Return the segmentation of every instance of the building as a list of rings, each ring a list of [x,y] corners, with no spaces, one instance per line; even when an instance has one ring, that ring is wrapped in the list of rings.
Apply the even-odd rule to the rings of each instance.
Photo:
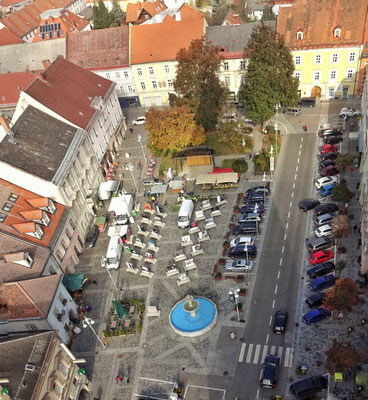
[[[259,22],[253,22],[238,25],[224,26],[215,26],[207,27],[206,32],[206,38],[214,45],[219,47],[223,62],[220,73],[220,78],[229,89],[231,97],[236,100],[239,88],[244,79],[247,67],[247,61],[245,57],[244,50],[251,36],[253,29],[261,23]],[[265,24],[275,28],[275,22],[271,21],[266,21]]]
[[[160,23],[137,25],[132,26],[131,31],[131,61],[132,71],[139,97],[141,105],[146,107],[157,106],[168,103],[168,95],[174,91],[173,82],[176,76],[177,54],[181,48],[188,48],[193,39],[202,39],[205,31],[206,23],[203,14],[196,10],[198,14],[192,18],[179,21],[175,20],[170,16],[166,16],[164,20]]]
[[[17,11],[30,3],[31,0],[2,0],[0,6],[0,7],[2,10],[3,14],[11,13]]]
[[[116,84],[76,65],[66,60],[62,57],[58,57],[33,83],[20,93],[20,97],[12,121],[14,125],[26,108],[30,105],[75,128],[85,130],[94,153],[94,157],[101,166],[102,171],[106,174],[111,163],[115,162],[116,154],[126,132],[126,124],[115,90]]]
[[[10,45],[14,44],[23,43],[23,40],[14,34],[8,29],[4,26],[2,27],[4,28],[0,28],[0,46]]]
[[[285,43],[291,50],[295,66],[295,74],[300,80],[299,91],[301,96],[311,96],[324,99],[347,98],[355,96],[359,90],[359,74],[363,40],[367,14],[367,0],[342,0],[338,2],[334,0],[296,0],[290,4],[280,5],[278,13],[277,31],[285,37]]]
[[[2,400],[10,400],[16,398],[20,400],[39,400],[52,399],[69,400],[73,399],[86,400],[85,396],[89,391],[89,383],[84,370],[79,364],[86,361],[82,359],[78,360],[64,344],[58,339],[56,330],[13,335],[0,341],[0,378],[1,382],[0,391],[7,389],[8,395],[2,395]]]
[[[91,219],[94,215],[94,203],[96,191],[102,179],[102,175],[85,130],[71,126],[31,106],[28,106],[3,138],[0,144],[0,178],[5,180],[26,190],[37,194],[46,200],[50,199],[54,202],[62,204],[70,208],[69,225],[64,229],[70,229],[67,242],[64,236],[59,239],[63,239],[68,243],[75,241],[74,230],[78,230],[83,239],[87,232]],[[32,207],[41,209],[48,206],[37,202]],[[56,254],[61,264],[66,252],[62,251],[60,255]],[[35,236],[39,238],[43,237],[39,229],[35,228]],[[75,249],[76,253],[80,253],[82,249],[82,242]],[[78,259],[74,259],[75,263],[78,264]]]
[[[116,83],[116,92],[121,106],[126,107],[130,105],[136,105],[140,106],[139,100],[129,63],[129,26],[121,26],[123,27],[93,30],[86,32],[78,32],[68,36],[68,47],[67,59],[71,62],[80,67],[89,70],[102,77],[110,80]]]
[[[244,22],[242,18],[240,17],[239,13],[237,13],[232,9],[230,8],[225,17],[224,20],[221,25],[223,26],[236,25],[244,24]]]
[[[126,18],[125,23],[140,24],[150,19],[157,14],[167,9],[164,3],[159,0],[152,2],[146,2],[128,3],[126,9]]]
[[[0,74],[4,74],[20,72],[39,72],[44,70],[48,65],[56,60],[58,56],[66,57],[66,41],[65,37],[60,39],[55,39],[51,41],[32,43],[24,43],[0,46]]]
[[[33,38],[33,42],[52,40],[58,38],[63,38],[72,33],[91,30],[89,21],[77,15],[66,9],[52,9],[40,13],[41,21]]]
[[[5,15],[0,22],[0,29],[5,26],[7,28],[14,34],[26,42],[32,41],[37,29],[41,22],[41,13],[51,9],[56,9],[65,8],[70,11],[77,14],[80,11],[86,7],[85,0],[36,0],[27,5],[26,5],[19,10],[9,15]]]

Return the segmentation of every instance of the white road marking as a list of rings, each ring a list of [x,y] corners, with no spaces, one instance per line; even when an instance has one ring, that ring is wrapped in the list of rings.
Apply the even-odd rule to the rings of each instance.
[[[280,275],[280,271],[278,271],[277,279],[279,279]]]
[[[302,147],[302,142],[300,145],[300,150]]]
[[[270,316],[269,325],[271,325],[272,321],[272,316]]]
[[[292,206],[292,200],[289,205],[290,209]]]
[[[259,393],[260,389],[258,389],[256,394],[256,398],[259,398]]]
[[[292,367],[294,358],[294,350],[295,349],[291,348],[290,353],[289,363],[289,367]]]
[[[297,162],[298,165],[300,161],[300,160],[298,157]]]
[[[301,137],[301,142],[303,142],[303,137]]]
[[[261,345],[257,344],[256,347],[254,357],[253,362],[255,365],[258,361],[258,359],[260,351]]]
[[[262,358],[261,357],[261,362],[263,362],[267,354],[268,346],[269,345],[265,345],[263,349]]]
[[[282,255],[284,253],[285,247],[283,244],[282,251]]]
[[[279,264],[281,267],[283,259],[281,258],[280,257],[280,262]]]
[[[212,387],[206,387],[202,386],[192,385],[188,384],[190,385],[187,385],[185,390],[184,397],[185,398],[187,397],[187,393],[190,389],[190,387],[194,388],[205,389],[216,391],[223,392],[222,400],[224,400],[226,395],[226,390],[218,388]],[[145,397],[149,398],[146,396],[145,396]]]
[[[277,294],[278,289],[278,285],[276,285],[275,288],[275,292],[273,293]]]
[[[285,232],[284,238],[284,242],[286,240],[287,234]]]
[[[288,214],[288,218],[290,218],[291,212],[289,210]]]
[[[299,166],[296,167],[296,173],[298,170]]]
[[[284,366],[287,367],[289,363],[290,352],[290,348],[288,346],[286,349],[284,362]]]
[[[300,150],[298,155],[300,156],[301,155],[301,151]]]
[[[294,181],[293,188],[294,189],[295,189],[296,183]]]
[[[243,362],[246,346],[246,343],[242,343],[242,344],[239,356],[238,362]]]
[[[285,230],[289,229],[288,228],[288,221],[286,224]]]
[[[276,346],[272,346],[271,349],[270,353],[271,355],[275,355],[275,352]]]
[[[294,192],[292,192],[291,197],[292,199],[294,196]]]
[[[249,344],[248,351],[246,359],[247,364],[248,363],[250,362],[253,348],[254,345],[253,344]]]
[[[269,334],[267,334],[266,341],[266,345],[268,342],[269,338]],[[264,347],[268,348],[268,346],[266,346]]]
[[[151,381],[157,382],[170,384],[174,384],[176,382],[167,381],[156,379],[149,378],[143,377],[139,377],[139,379]]]
[[[274,298],[272,305],[272,309],[274,309],[275,305],[275,300]]]

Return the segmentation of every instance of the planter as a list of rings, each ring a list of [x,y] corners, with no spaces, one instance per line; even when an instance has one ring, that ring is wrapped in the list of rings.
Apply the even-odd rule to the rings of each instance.
[[[225,275],[225,280],[231,279],[235,279],[235,276],[229,275]]]
[[[213,274],[216,274],[218,271],[218,265],[216,264],[214,265]]]
[[[229,231],[230,234],[235,226],[235,224],[229,224],[229,229],[230,233]]]
[[[240,192],[237,196],[237,203],[239,203],[243,198],[245,196],[241,193]]]
[[[337,250],[338,254],[342,254],[346,253],[346,248],[344,247],[338,247]]]
[[[227,249],[223,249],[222,256],[226,256],[227,254]]]
[[[238,294],[240,294],[238,295],[243,297],[246,296],[246,289],[245,288],[241,288]]]
[[[218,265],[222,265],[221,266],[225,265],[225,259],[224,258],[220,258],[218,261]]]
[[[243,275],[239,275],[236,277],[236,281],[239,282],[244,282],[244,276]]]
[[[219,281],[222,280],[222,274],[218,272],[218,273],[215,274],[214,279],[215,281]]]
[[[237,214],[241,211],[240,210],[239,206],[236,205],[233,210],[235,214]]]
[[[223,249],[225,250],[229,249],[230,245],[231,244],[227,241],[224,241],[223,245]]]
[[[237,311],[238,308],[238,311],[242,311],[243,307],[243,304],[242,303],[238,303],[238,305],[235,304],[234,310]]]

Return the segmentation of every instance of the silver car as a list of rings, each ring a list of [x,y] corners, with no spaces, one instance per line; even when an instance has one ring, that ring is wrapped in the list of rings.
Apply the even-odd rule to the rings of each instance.
[[[239,259],[241,260],[229,261],[225,264],[226,271],[230,272],[251,271],[252,271],[254,267],[254,263],[253,261],[245,260]]]

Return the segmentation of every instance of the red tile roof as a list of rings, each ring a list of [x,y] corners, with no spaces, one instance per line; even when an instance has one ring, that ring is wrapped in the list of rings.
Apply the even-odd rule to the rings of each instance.
[[[201,15],[200,17],[182,21],[175,21],[170,17],[166,17],[162,23],[142,25],[134,25],[131,30],[132,56],[132,64],[150,63],[164,61],[174,61],[178,52],[181,48],[188,48],[192,40],[197,39],[202,39],[204,34],[204,19]]]
[[[0,74],[0,86],[1,90],[0,95],[0,108],[7,107],[15,107],[19,99],[20,92],[19,89],[23,90],[27,88],[36,78],[40,76],[39,74],[35,74],[30,72],[18,72],[16,73]]]
[[[4,27],[5,28],[0,29],[0,46],[10,45],[14,44],[23,43],[23,40],[19,37],[10,31],[8,28]]]
[[[46,197],[39,197],[41,198],[36,198],[28,199],[27,197],[27,202],[32,205],[32,206],[36,208],[43,207],[48,207],[49,203],[49,199]]]
[[[244,24],[244,22],[240,17],[239,13],[236,13],[233,9],[229,9],[228,13],[227,13],[222,25],[237,25]]]
[[[34,222],[28,222],[26,223],[19,223],[10,225],[14,228],[14,229],[20,233],[26,233],[35,232],[36,230],[36,223]]]
[[[99,96],[103,98],[116,84],[91,72],[79,67],[60,56],[41,74],[41,78],[36,79],[24,92],[45,106],[79,127],[86,129],[89,123],[97,110],[91,107],[91,103],[94,98]]]
[[[4,25],[12,32],[20,38],[37,28],[41,20],[40,14],[45,11],[51,9],[60,8],[64,8],[71,4],[71,0],[36,0],[31,4],[26,6],[20,10],[9,15],[4,17],[0,22]]]
[[[20,3],[24,0],[2,0],[1,3],[2,7],[9,7],[15,4]]]
[[[137,22],[141,17],[142,12],[146,11],[149,15],[151,17],[167,9],[166,5],[158,0],[154,2],[148,2],[128,3],[126,13],[126,22]]]
[[[281,34],[285,36],[285,42],[287,46],[293,49],[315,47],[348,46],[361,44],[363,36],[365,17],[366,19],[367,4],[367,0],[321,0],[317,1],[305,0],[295,0],[290,7],[280,7],[277,26],[277,31]],[[305,34],[303,40],[296,40],[297,31],[301,31]],[[341,28],[341,36],[336,38],[333,34],[336,27]]]
[[[35,220],[42,219],[43,213],[43,211],[39,209],[35,210],[23,211],[19,211],[19,213],[25,220],[30,221]]]
[[[129,26],[120,27],[94,30],[82,32],[77,32],[67,37],[67,57],[69,61],[85,69],[95,69],[119,67],[129,67]]]

